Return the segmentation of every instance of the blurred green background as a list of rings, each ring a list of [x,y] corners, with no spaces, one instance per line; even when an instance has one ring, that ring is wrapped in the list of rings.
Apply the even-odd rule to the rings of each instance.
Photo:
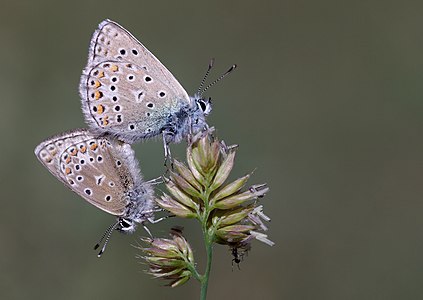
[[[267,182],[272,189],[262,202],[271,220],[269,235],[276,244],[273,248],[257,242],[239,269],[232,270],[230,251],[217,245],[209,289],[209,299],[423,299],[423,280],[423,138],[423,5],[416,1],[253,1],[249,0],[223,1],[10,1],[0,0],[0,19],[1,145],[0,274],[0,299],[197,299],[200,286],[194,281],[172,290],[142,272],[146,267],[134,258],[138,251],[131,246],[144,232],[141,228],[132,236],[114,234],[105,255],[99,260],[91,248],[114,218],[92,207],[50,175],[35,158],[32,149],[47,136],[84,125],[77,88],[81,71],[86,62],[90,37],[100,21],[109,18],[119,22],[134,34],[172,71],[189,93],[195,92],[211,56],[216,58],[213,79],[235,62],[240,66],[233,74],[207,93],[214,99],[214,111],[208,120],[225,142],[240,144],[233,177],[257,169],[250,183]],[[155,178],[163,173],[163,151],[160,139],[135,145],[145,178]],[[204,254],[197,224],[193,221],[181,222],[175,218],[150,227],[154,235],[165,236],[172,225],[181,224],[193,245],[200,267],[204,266]],[[171,147],[176,157],[183,158],[184,144]]]

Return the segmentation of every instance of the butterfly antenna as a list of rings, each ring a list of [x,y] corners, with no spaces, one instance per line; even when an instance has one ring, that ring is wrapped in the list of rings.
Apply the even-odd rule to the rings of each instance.
[[[116,228],[119,223],[119,221],[109,226],[102,236],[98,243],[94,246],[94,250],[98,249],[101,243],[106,236],[105,242],[101,250],[98,254],[97,256],[100,257],[104,252],[109,240],[112,233]]]
[[[99,241],[97,243],[94,247],[94,250],[98,249],[105,236],[110,232],[111,228],[115,226],[115,222],[114,224],[110,225],[103,234]]]
[[[218,82],[228,75],[234,70],[235,70],[237,66],[238,65],[234,64],[223,74],[215,80],[212,82],[205,88],[200,92],[199,91],[200,98],[204,93],[204,92],[208,90],[209,88],[213,86]]]
[[[216,59],[212,58],[210,61],[208,68],[201,82],[196,94],[200,94],[201,91],[208,76],[214,64],[214,60]]]

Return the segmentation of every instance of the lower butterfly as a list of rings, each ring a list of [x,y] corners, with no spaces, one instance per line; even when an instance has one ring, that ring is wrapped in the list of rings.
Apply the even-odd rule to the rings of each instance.
[[[137,224],[152,220],[155,209],[153,188],[151,183],[143,180],[134,152],[129,144],[105,137],[98,137],[83,129],[76,129],[48,138],[36,147],[35,154],[41,163],[57,178],[73,191],[93,205],[106,212],[117,217],[117,221],[108,228],[94,249],[97,249],[105,237],[105,242],[98,256],[103,253],[111,234],[115,229],[121,232],[128,233],[134,232]]]

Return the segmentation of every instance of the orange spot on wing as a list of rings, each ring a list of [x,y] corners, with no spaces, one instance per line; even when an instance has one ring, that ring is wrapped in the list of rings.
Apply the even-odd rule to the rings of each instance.
[[[99,81],[95,81],[95,83],[94,87],[97,88],[101,86],[101,83]]]
[[[91,145],[90,149],[94,151],[94,150],[98,148],[98,146],[95,142],[95,144]]]
[[[100,71],[102,72],[99,72],[98,78],[102,78],[105,77],[104,72],[105,71]]]
[[[76,155],[78,151],[79,150],[75,149],[70,153],[72,156],[76,156]]]
[[[108,117],[109,116],[105,116],[102,121],[102,125],[105,126],[107,126],[109,124]]]
[[[71,170],[68,166],[65,170],[66,175],[68,175],[73,172]]]
[[[112,65],[110,68],[112,72],[115,72],[119,70],[118,66],[116,65]]]
[[[87,149],[86,146],[84,146],[80,148],[80,152],[83,153],[85,153]]]
[[[66,164],[69,164],[71,160],[72,159],[68,156],[66,160],[65,159]]]
[[[98,105],[97,108],[97,112],[98,114],[102,114],[104,111],[104,106],[102,105]]]
[[[100,99],[103,95],[103,93],[99,91],[95,91],[94,96],[96,100]]]

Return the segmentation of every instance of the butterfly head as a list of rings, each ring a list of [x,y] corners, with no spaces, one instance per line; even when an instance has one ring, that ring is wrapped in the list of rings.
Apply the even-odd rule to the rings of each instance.
[[[133,219],[125,218],[124,219],[123,217],[118,219],[118,223],[117,230],[124,233],[132,233],[134,232],[136,228],[136,224],[134,220]]]
[[[190,132],[194,134],[198,132],[203,130],[208,127],[206,120],[206,117],[211,113],[212,109],[212,105],[211,98],[205,98],[197,96],[191,98],[192,102],[192,106],[188,113],[188,117],[187,119],[189,124],[187,128],[190,128]]]
[[[212,105],[211,98],[206,99],[202,98],[196,98],[195,101],[199,111],[202,112],[203,115],[206,116],[210,114],[212,109]]]

